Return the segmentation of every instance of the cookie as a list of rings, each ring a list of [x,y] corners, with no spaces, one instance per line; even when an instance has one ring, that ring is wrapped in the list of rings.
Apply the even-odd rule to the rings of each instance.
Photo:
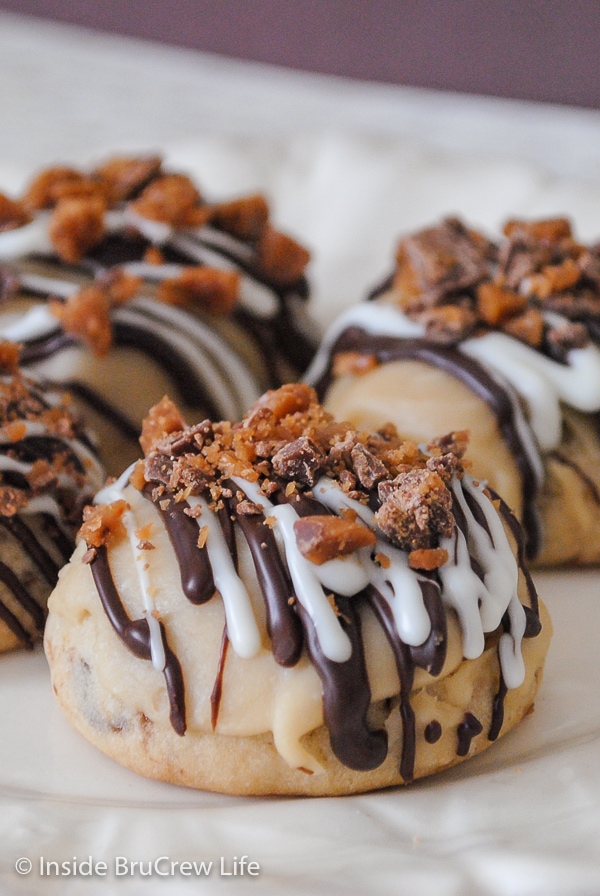
[[[513,221],[505,226],[503,239],[494,243],[454,218],[406,237],[399,244],[394,275],[365,302],[351,309],[333,325],[306,377],[332,412],[360,426],[377,427],[390,418],[408,437],[426,440],[440,430],[469,429],[472,470],[499,492],[523,521],[527,534],[528,556],[540,565],[596,563],[600,558],[600,440],[597,422],[600,404],[600,249],[576,242],[567,219],[531,222]]]
[[[104,476],[89,436],[72,413],[65,397],[44,389],[43,385],[23,375],[17,367],[18,348],[5,342],[0,344],[0,652],[21,646],[30,647],[41,638],[45,621],[47,599],[58,578],[59,569],[66,563],[73,551],[84,505],[104,483]]]
[[[166,393],[174,396],[191,422],[205,417],[239,419],[247,407],[266,389],[298,377],[315,350],[305,309],[309,286],[304,272],[310,256],[306,249],[274,228],[266,200],[259,194],[216,204],[205,200],[189,177],[165,170],[160,157],[114,157],[88,173],[61,166],[41,171],[18,201],[0,195],[0,335],[22,344],[23,367],[71,390],[97,434],[108,471],[114,476],[139,455],[137,440],[144,414]]]
[[[97,497],[82,526],[80,544],[51,598],[45,642],[54,691],[65,716],[92,744],[127,767],[151,778],[228,793],[334,795],[406,783],[454,764],[487,748],[530,711],[542,674],[552,627],[525,565],[522,531],[505,504],[464,471],[464,442],[449,437],[432,441],[426,451],[399,437],[392,425],[373,435],[336,422],[321,408],[312,389],[301,384],[266,393],[238,424],[206,422],[187,428],[174,405],[165,400],[148,415],[141,438],[146,456]]]

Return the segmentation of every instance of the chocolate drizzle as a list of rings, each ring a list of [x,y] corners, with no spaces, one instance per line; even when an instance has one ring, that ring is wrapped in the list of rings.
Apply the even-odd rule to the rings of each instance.
[[[351,326],[342,333],[330,349],[330,360],[339,352],[352,352],[374,356],[380,364],[406,360],[416,360],[442,370],[458,379],[489,406],[496,417],[500,431],[514,457],[521,475],[523,502],[523,522],[527,535],[527,554],[530,559],[539,553],[541,541],[540,525],[536,505],[538,482],[527,451],[520,436],[515,416],[515,408],[506,390],[480,363],[464,354],[457,348],[425,339],[391,337],[372,334],[357,326]],[[315,386],[318,394],[322,397],[330,386],[333,376],[331,363],[326,372]]]
[[[4,373],[0,381],[3,438],[0,447],[0,491],[2,498],[0,521],[3,560],[0,564],[0,617],[19,643],[28,648],[43,634],[46,615],[45,601],[58,580],[59,570],[68,560],[73,550],[80,509],[101,483],[103,474],[96,462],[90,441],[75,419],[69,416],[64,406],[50,401],[40,385],[15,373],[8,376]]]
[[[349,768],[367,771],[382,765],[388,753],[387,731],[374,725],[381,710],[399,713],[403,728],[399,772],[405,782],[414,778],[418,728],[411,700],[417,668],[435,677],[443,673],[448,651],[448,606],[456,610],[467,656],[479,656],[487,633],[489,646],[501,631],[509,632],[515,611],[512,579],[490,596],[486,575],[504,573],[508,562],[524,566],[524,543],[517,521],[500,502],[500,513],[517,540],[517,556],[485,508],[494,497],[464,472],[459,454],[436,442],[417,455],[401,437],[354,434],[322,412],[309,388],[298,384],[266,395],[239,424],[204,424],[181,432],[176,409],[163,404],[149,415],[142,438],[146,459],[133,478],[160,515],[178,563],[184,597],[195,605],[222,598],[226,622],[210,700],[210,723],[217,732],[226,660],[230,646],[240,658],[260,656],[264,640],[254,607],[256,583],[264,601],[266,626],[274,661],[287,668],[307,654],[321,682],[323,715],[334,756]],[[130,620],[117,594],[104,546],[90,562],[111,625],[136,655],[150,660],[164,646],[172,723],[181,731],[184,696],[180,667],[151,617]],[[390,646],[400,683],[399,696],[372,694],[363,641],[363,623],[377,626]],[[431,464],[441,471],[416,509],[430,511],[431,548],[421,548],[412,520],[395,503],[410,472],[412,484],[431,480]],[[100,497],[97,515],[86,520],[82,534],[90,546],[103,523],[111,532],[118,503],[127,506],[126,475]],[[457,728],[457,749],[468,751],[478,723],[468,715]],[[531,578],[526,578],[531,609],[526,609],[527,631],[534,635],[537,602]],[[134,507],[120,513],[133,550],[138,525]],[[237,575],[237,549],[245,546],[244,569],[254,567],[251,589]],[[502,727],[503,681],[494,705],[491,735]],[[497,661],[516,677],[522,672],[517,660],[503,653]],[[381,512],[391,506],[400,514],[394,527],[383,529]],[[145,611],[152,614],[152,587],[142,583]],[[368,540],[344,541],[363,525],[370,529]],[[303,532],[315,532],[318,549],[298,535],[301,520]],[[481,613],[481,601],[493,598],[494,612]],[[314,461],[309,478],[301,461],[308,456]],[[309,455],[305,432],[312,432],[316,440]],[[315,401],[314,410],[302,414],[303,400]],[[413,502],[424,494],[415,488],[407,496]],[[444,507],[443,529],[434,512]],[[438,565],[418,564],[434,555]],[[446,575],[445,562],[457,567]],[[415,457],[406,474],[406,458]],[[135,564],[145,562],[135,553]]]
[[[172,498],[162,496],[155,500],[152,494],[155,488],[151,485],[147,485],[142,492],[145,497],[152,501],[161,515],[168,535],[179,565],[182,589],[189,602],[199,605],[211,599],[215,591],[214,579],[207,552],[205,547],[198,548],[198,524],[185,511],[187,504],[175,502]]]
[[[308,652],[323,683],[323,706],[325,722],[329,731],[332,750],[339,760],[349,768],[364,771],[376,768],[383,763],[387,755],[387,733],[383,730],[372,730],[367,722],[371,694],[366,671],[362,641],[360,633],[360,618],[352,600],[336,595],[335,599],[343,629],[349,637],[352,645],[352,654],[347,662],[331,662],[324,656],[317,640],[314,626],[306,613],[300,610],[306,635]]]
[[[482,732],[483,727],[480,721],[471,713],[467,712],[464,716],[463,720],[459,725],[457,731],[458,744],[457,747],[457,755],[463,757],[468,754],[472,740]]]
[[[136,657],[148,661],[152,661],[152,650],[150,626],[146,618],[131,620],[126,612],[113,579],[105,545],[96,549],[96,554],[90,565],[95,583],[102,605],[113,628],[121,640]],[[184,735],[186,728],[185,698],[183,677],[180,664],[176,656],[169,647],[163,625],[159,622],[161,638],[165,654],[165,665],[163,670],[169,699],[171,724],[178,735]]]
[[[303,636],[299,618],[293,607],[295,600],[294,590],[288,574],[281,559],[278,547],[273,533],[266,523],[263,514],[253,515],[237,514],[236,519],[244,535],[250,551],[267,610],[267,630],[272,642],[273,653],[276,660],[281,666],[294,666],[299,660],[303,644]],[[233,497],[232,506],[235,512],[240,501]]]

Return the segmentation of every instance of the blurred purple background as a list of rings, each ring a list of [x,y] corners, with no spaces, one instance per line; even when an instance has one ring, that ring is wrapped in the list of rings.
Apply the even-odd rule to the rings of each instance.
[[[278,64],[298,69],[391,83],[514,98],[538,100],[600,108],[600,0],[409,0],[176,0],[70,0],[0,0],[0,8],[83,25],[104,31],[140,37],[239,58]]]

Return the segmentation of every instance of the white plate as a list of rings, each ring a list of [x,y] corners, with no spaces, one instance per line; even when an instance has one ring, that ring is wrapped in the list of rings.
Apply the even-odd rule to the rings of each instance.
[[[406,788],[357,797],[313,800],[231,798],[185,790],[144,780],[105,759],[68,727],[54,704],[43,653],[21,653],[0,657],[0,808],[1,893],[84,894],[221,893],[224,886],[241,893],[292,894],[418,894],[422,896],[530,896],[596,896],[600,891],[600,770],[599,571],[538,574],[538,587],[551,611],[556,631],[535,710],[517,729],[483,755],[454,770]],[[76,865],[78,875],[40,875],[40,862],[81,862],[90,859],[106,863],[106,874],[84,875],[87,865]],[[213,862],[210,873],[199,878],[187,867],[171,863]],[[35,866],[29,875],[17,875],[14,862],[27,857]],[[251,876],[241,857],[258,864],[260,873]]]

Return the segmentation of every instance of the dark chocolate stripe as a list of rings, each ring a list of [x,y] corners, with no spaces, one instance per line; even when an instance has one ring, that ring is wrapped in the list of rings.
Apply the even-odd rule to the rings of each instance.
[[[109,563],[106,547],[102,546],[96,549],[95,555],[90,564],[92,574],[104,610],[115,632],[132,653],[137,657],[148,661],[152,661],[151,634],[148,622],[145,618],[131,620],[125,610],[115,585]],[[163,673],[165,678],[170,707],[170,721],[176,733],[182,736],[186,730],[185,699],[183,677],[178,659],[168,645],[164,626],[159,622],[162,642],[166,661]]]
[[[20,517],[16,515],[12,517],[0,517],[0,523],[20,545],[33,562],[47,582],[52,587],[57,583],[59,567],[40,542],[37,537]]]
[[[559,451],[554,451],[548,456],[557,462],[573,470],[585,485],[591,496],[596,504],[600,505],[600,491],[592,478],[588,474],[584,472],[579,465]]]
[[[35,630],[40,634],[44,631],[45,614],[35,600],[22,585],[15,574],[7,565],[0,561],[0,581],[12,594],[15,599],[32,620]],[[32,642],[31,636],[5,603],[0,600],[0,617],[21,643],[25,646],[31,646]]]
[[[271,640],[274,657],[279,664],[285,666],[293,666],[299,661],[303,643],[302,630],[299,618],[291,603],[295,601],[295,594],[290,578],[282,561],[274,534],[266,522],[263,514],[250,515],[237,513],[238,500],[234,497],[230,502],[236,511],[237,520],[247,542],[264,599],[267,613],[267,630]]]
[[[344,662],[335,662],[325,657],[320,646],[315,628],[308,614],[298,605],[306,635],[307,648],[311,659],[321,679],[323,687],[323,707],[325,723],[329,731],[332,750],[341,763],[354,770],[365,771],[375,769],[384,762],[387,755],[387,734],[385,730],[372,730],[367,724],[367,715],[371,700],[371,693],[366,670],[359,615],[354,603],[356,597],[348,599],[336,594],[335,598],[340,614],[339,621],[350,640],[352,647],[350,659]]]
[[[472,740],[482,732],[483,727],[480,721],[471,713],[467,712],[464,716],[462,721],[457,728],[457,736],[458,742],[456,751],[458,756],[463,757],[468,754]]]
[[[541,534],[536,505],[538,486],[535,473],[517,427],[513,405],[506,391],[480,363],[462,353],[457,348],[423,339],[391,337],[371,334],[359,327],[350,327],[338,337],[330,351],[331,360],[339,352],[349,351],[372,355],[381,363],[405,360],[417,360],[442,370],[458,379],[489,406],[497,420],[500,431],[512,453],[521,475],[524,525],[527,533],[527,552],[529,557],[534,557],[539,553]],[[331,365],[315,387],[322,398],[333,379],[332,370]]]
[[[415,665],[426,670],[430,675],[435,676],[439,675],[444,665],[446,659],[448,642],[446,610],[443,605],[439,584],[433,578],[429,579],[420,574],[419,581],[425,608],[429,616],[431,624],[431,630],[429,636],[422,645],[410,647],[410,653]]]
[[[203,604],[212,598],[215,592],[214,579],[206,547],[198,547],[199,528],[197,520],[184,513],[188,506],[186,502],[176,502],[167,495],[159,495],[154,499],[155,484],[147,484],[141,493],[152,502],[161,516],[179,566],[182,590],[189,601],[197,605]]]
[[[400,704],[399,709],[402,722],[402,745],[400,765],[400,774],[406,783],[413,781],[416,751],[415,715],[410,700],[410,696],[414,682],[415,665],[409,648],[399,637],[390,607],[378,590],[371,586],[365,590],[365,594],[383,630],[393,652],[400,683]]]

